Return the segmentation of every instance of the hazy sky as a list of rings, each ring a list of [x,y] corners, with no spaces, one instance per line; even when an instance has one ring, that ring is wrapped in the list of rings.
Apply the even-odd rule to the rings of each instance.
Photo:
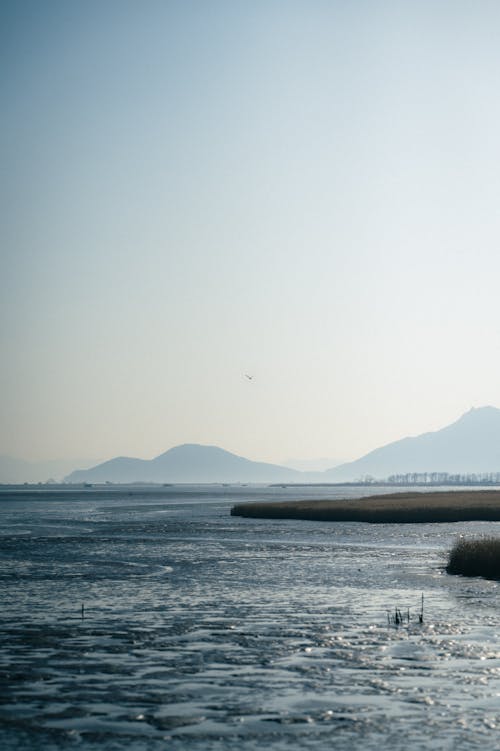
[[[120,454],[150,457],[183,442],[211,443],[255,459],[278,461],[291,456],[353,458],[393,439],[442,427],[472,406],[500,403],[500,4],[496,0],[242,1],[4,0],[0,5],[1,197],[1,287],[0,452],[32,459],[86,456],[104,459]]]

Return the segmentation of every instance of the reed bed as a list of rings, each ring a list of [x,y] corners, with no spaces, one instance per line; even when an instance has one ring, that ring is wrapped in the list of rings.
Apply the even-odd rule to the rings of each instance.
[[[500,521],[500,490],[471,491],[462,491],[412,492],[373,496],[360,499],[338,500],[288,501],[237,504],[231,510],[231,515],[247,517],[281,519],[298,519],[319,521],[385,523],[429,523],[471,521]]]
[[[500,538],[494,537],[485,537],[477,539],[468,539],[459,537],[450,552],[446,569],[447,573],[468,576],[482,577],[487,579],[500,580]]]

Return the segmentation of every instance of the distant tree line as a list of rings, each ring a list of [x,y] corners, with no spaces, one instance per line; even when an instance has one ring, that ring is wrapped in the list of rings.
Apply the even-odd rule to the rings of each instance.
[[[387,478],[383,482],[390,485],[500,485],[500,472],[454,474],[445,472],[424,472],[422,473],[415,473],[395,474],[391,475]],[[381,483],[382,481],[368,475],[359,479],[364,484]]]

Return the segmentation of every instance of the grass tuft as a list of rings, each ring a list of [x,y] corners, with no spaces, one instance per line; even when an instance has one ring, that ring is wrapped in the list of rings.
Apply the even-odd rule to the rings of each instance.
[[[500,580],[500,538],[492,537],[486,537],[478,539],[467,539],[462,537],[457,539],[449,554],[449,559],[446,569],[447,573],[468,576],[477,576],[494,580]]]

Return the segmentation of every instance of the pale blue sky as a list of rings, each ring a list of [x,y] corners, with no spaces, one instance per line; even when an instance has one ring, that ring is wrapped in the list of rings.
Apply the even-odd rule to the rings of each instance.
[[[500,404],[500,97],[500,3],[483,1],[305,2],[45,1],[0,3],[1,199],[1,321],[0,452],[35,459],[75,456],[154,455],[182,442],[212,443],[255,459],[278,461],[290,456],[351,458],[399,437],[441,427],[474,405]]]

